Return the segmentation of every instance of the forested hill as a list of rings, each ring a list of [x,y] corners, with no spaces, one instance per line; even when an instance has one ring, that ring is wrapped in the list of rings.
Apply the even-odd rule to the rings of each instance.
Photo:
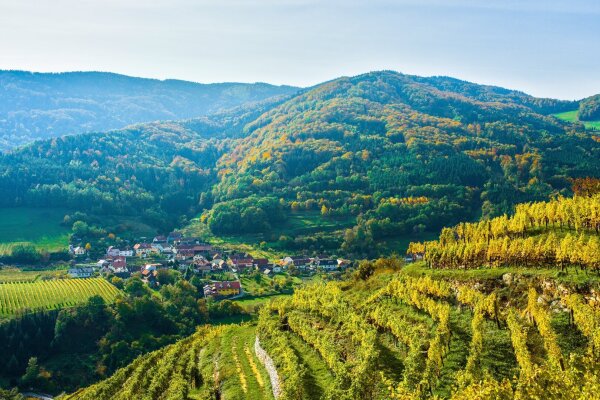
[[[137,78],[110,73],[92,72],[52,73],[35,73],[20,71],[0,71],[0,150],[6,150],[35,140],[85,132],[115,129],[134,123],[162,120],[184,119],[198,117],[251,102],[260,101],[270,97],[293,94],[298,89],[290,86],[277,86],[261,83],[252,84],[236,83],[202,84],[177,80],[161,80]]]
[[[0,156],[0,189],[4,194],[0,199],[0,207],[30,206],[39,207],[62,207],[100,217],[115,215],[138,217],[156,229],[167,230],[182,224],[202,207],[203,193],[209,192],[216,181],[215,163],[235,142],[243,133],[243,127],[276,103],[275,98],[204,117],[188,120],[147,123],[105,133],[93,133],[73,135],[38,141],[6,154]]]
[[[233,233],[243,229],[267,232],[293,212],[321,211],[322,218],[341,221],[357,218],[354,230],[333,236],[344,237],[345,250],[358,253],[375,249],[372,242],[424,230],[438,231],[442,226],[483,215],[489,216],[510,212],[515,203],[548,198],[553,193],[570,193],[571,177],[598,176],[600,169],[600,147],[597,140],[580,126],[567,124],[547,114],[573,107],[572,103],[531,97],[519,92],[473,84],[448,78],[422,78],[384,71],[331,81],[301,94],[266,113],[246,127],[249,135],[219,161],[220,181],[213,191],[216,204],[205,219],[214,232]],[[273,199],[264,211],[251,197]],[[273,212],[274,204],[282,205],[283,214]],[[242,215],[250,222],[244,225]]]
[[[40,141],[0,157],[0,206],[62,206],[96,215],[116,214],[140,217],[161,230],[183,225],[192,216],[204,212],[198,223],[216,235],[253,234],[242,237],[277,251],[333,251],[360,256],[375,255],[383,250],[377,246],[423,232],[437,233],[441,228],[465,220],[511,212],[515,203],[546,199],[555,194],[571,194],[572,177],[600,177],[600,138],[593,132],[549,115],[574,107],[572,102],[534,98],[523,93],[441,77],[423,78],[385,71],[337,79],[300,92],[289,99],[276,97],[203,118],[177,122],[144,124],[117,131],[64,137]]]

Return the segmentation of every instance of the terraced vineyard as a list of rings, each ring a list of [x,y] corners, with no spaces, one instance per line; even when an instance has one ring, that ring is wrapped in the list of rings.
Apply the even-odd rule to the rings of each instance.
[[[551,392],[555,398],[592,399],[598,393],[600,372],[600,310],[577,293],[563,293],[549,303],[548,293],[531,288],[523,290],[512,285],[498,285],[491,291],[476,290],[470,285],[425,277],[413,278],[400,273],[386,273],[376,274],[367,281],[352,281],[312,285],[298,290],[293,296],[276,300],[261,309],[258,326],[238,326],[203,328],[191,337],[176,344],[142,357],[107,380],[68,396],[64,399],[271,399],[274,392],[268,372],[256,355],[255,337],[270,357],[274,366],[277,398],[286,399],[417,399],[434,397],[460,399],[507,398],[545,398]]]
[[[361,263],[351,280],[315,283],[296,290],[293,295],[275,299],[261,308],[256,329],[250,326],[204,329],[188,340],[137,361],[108,380],[69,397],[75,399],[141,398],[148,399],[257,399],[274,397],[284,399],[478,399],[600,399],[600,290],[595,272],[599,271],[600,196],[586,197],[520,205],[514,215],[473,224],[463,224],[443,230],[439,241],[411,244],[410,251],[424,256],[424,261],[404,268],[394,258]],[[267,367],[258,362],[252,347],[253,339],[261,345],[256,347]],[[520,274],[522,266],[526,267],[535,273]],[[579,278],[566,280],[571,265],[571,273]],[[507,270],[500,275],[489,272]]]
[[[561,307],[551,308],[545,304],[536,289],[532,288],[513,299],[506,299],[506,288],[499,288],[487,294],[465,285],[455,285],[445,281],[399,275],[379,288],[368,288],[372,295],[365,297],[366,287],[341,283],[313,286],[298,291],[292,298],[279,301],[262,310],[258,334],[280,371],[284,398],[300,399],[321,397],[341,399],[372,398],[384,399],[423,398],[434,396],[445,398],[487,398],[493,393],[500,393],[502,398],[533,398],[537,395],[553,393],[559,398],[594,398],[599,383],[600,371],[596,362],[600,354],[600,309],[590,305],[578,294],[568,294],[560,298]],[[318,352],[321,360],[333,377],[332,384],[319,388],[321,396],[313,397],[315,377],[309,369],[297,367],[307,365],[302,352],[294,351],[294,342],[300,340]]]
[[[244,399],[257,400],[274,398],[268,373],[255,353],[255,328],[251,326],[230,326],[228,327],[207,327],[199,329],[196,334],[175,344],[136,359],[132,364],[118,371],[110,378],[88,388],[62,398],[63,400],[132,399],[163,399],[167,400],[196,399]]]
[[[21,311],[28,310],[53,309],[71,306],[85,302],[92,296],[98,295],[108,302],[112,302],[119,293],[118,289],[102,278],[89,278],[87,279],[55,279],[27,282],[12,282],[0,283],[0,317],[7,317]]]

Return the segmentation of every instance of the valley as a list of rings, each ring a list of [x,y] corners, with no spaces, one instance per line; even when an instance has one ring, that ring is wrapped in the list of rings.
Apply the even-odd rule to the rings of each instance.
[[[425,399],[530,398],[555,393],[558,398],[593,398],[597,385],[598,287],[600,283],[599,198],[600,145],[592,122],[577,123],[577,106],[594,117],[595,100],[568,101],[535,98],[519,92],[442,77],[424,78],[386,70],[337,79],[281,96],[246,102],[193,119],[142,123],[110,132],[51,137],[0,154],[0,334],[0,386],[53,394],[60,399]]]
[[[597,195],[519,206],[512,218],[445,228],[437,242],[411,243],[408,254],[424,260],[406,264],[400,259],[381,259],[361,262],[351,275],[341,280],[313,283],[297,289],[292,296],[279,297],[263,305],[255,322],[230,327],[202,328],[189,338],[161,351],[162,358],[185,350],[180,369],[165,366],[164,373],[173,379],[162,380],[159,363],[156,377],[145,383],[122,385],[120,379],[138,379],[134,369],[154,356],[146,356],[107,380],[66,397],[70,399],[99,399],[147,393],[145,387],[159,385],[162,393],[173,398],[196,398],[196,393],[203,393],[203,398],[273,398],[272,388],[277,387],[276,398],[295,399],[333,397],[339,399],[371,398],[416,399],[420,398],[485,399],[490,392],[497,398],[530,398],[552,392],[559,398],[593,398],[597,380],[597,339],[600,325],[597,296],[593,288],[598,286],[599,248],[588,252],[572,249],[567,253],[572,257],[589,253],[592,258],[570,258],[566,265],[552,256],[539,265],[532,264],[537,253],[519,251],[520,260],[503,265],[482,265],[469,251],[447,252],[457,259],[456,265],[439,262],[437,246],[471,245],[478,232],[499,236],[533,228],[534,235],[562,232],[564,236],[580,231],[587,246],[598,246],[598,199]],[[239,347],[251,348],[253,340],[259,340],[260,345],[272,359],[277,373],[269,389],[266,368]],[[484,239],[477,248],[493,251],[493,241]],[[547,220],[544,210],[556,210],[554,219]],[[138,391],[126,395],[121,387],[131,387]]]
[[[0,400],[600,400],[600,51],[600,1],[560,1],[370,0],[197,1],[73,0],[50,1],[0,1],[0,68]]]

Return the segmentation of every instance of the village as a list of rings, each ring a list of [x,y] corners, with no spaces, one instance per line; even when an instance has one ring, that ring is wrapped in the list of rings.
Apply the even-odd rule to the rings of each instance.
[[[69,251],[74,258],[74,265],[67,271],[71,278],[88,278],[98,274],[107,277],[115,276],[124,280],[134,275],[139,277],[151,287],[159,287],[161,271],[175,270],[187,276],[196,276],[205,281],[203,288],[204,296],[218,300],[243,296],[242,277],[262,275],[266,277],[293,275],[300,277],[310,277],[318,273],[331,274],[344,271],[351,266],[351,261],[322,255],[311,257],[304,255],[293,255],[274,260],[263,258],[256,258],[251,255],[217,247],[204,242],[200,238],[184,236],[181,232],[174,231],[166,235],[159,235],[150,240],[142,240],[132,245],[119,248],[110,245],[103,256],[95,262],[91,259],[85,247],[77,246],[70,246]]]

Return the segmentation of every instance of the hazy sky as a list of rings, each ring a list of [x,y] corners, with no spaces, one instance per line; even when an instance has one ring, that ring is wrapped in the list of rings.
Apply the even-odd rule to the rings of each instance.
[[[600,93],[600,0],[374,0],[364,1],[342,0],[323,1],[301,0],[0,0],[0,69],[21,69],[39,71],[100,70],[154,78],[176,78],[200,82],[255,81],[306,86],[344,75],[353,75],[374,70],[389,69],[420,75],[447,75],[480,83],[494,84],[522,90],[535,95],[571,99]]]

